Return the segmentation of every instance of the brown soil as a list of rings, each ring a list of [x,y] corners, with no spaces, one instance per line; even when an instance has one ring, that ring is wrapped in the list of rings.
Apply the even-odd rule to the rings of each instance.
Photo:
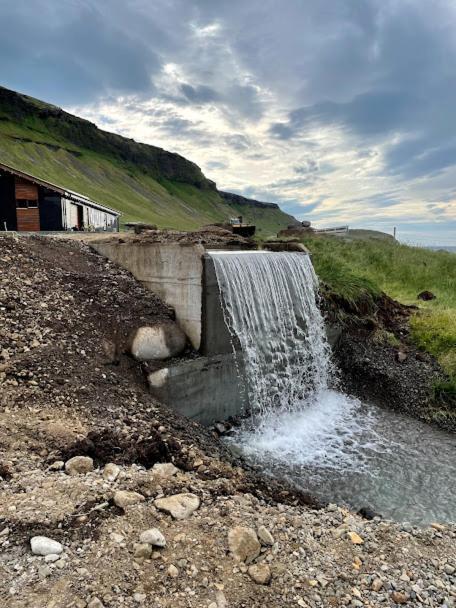
[[[96,596],[106,608],[145,606],[175,607],[326,606],[350,605],[354,586],[360,588],[370,606],[392,606],[392,589],[402,589],[412,598],[413,589],[399,579],[402,569],[421,581],[423,568],[433,574],[422,593],[437,605],[449,594],[451,576],[442,572],[446,561],[454,564],[454,527],[410,534],[393,525],[366,521],[336,506],[317,510],[307,495],[295,492],[284,483],[269,480],[235,460],[212,432],[180,416],[152,399],[146,389],[141,366],[124,353],[129,335],[137,326],[172,320],[172,311],[125,272],[91,251],[81,242],[35,237],[4,236],[0,237],[0,602],[10,608],[92,608]],[[242,565],[229,554],[227,536],[229,528],[241,525],[256,529],[264,523],[274,535],[274,547],[264,546],[256,562],[269,564],[273,580],[266,586],[256,584]],[[188,520],[178,521],[156,509],[155,498],[188,491],[200,497],[201,506]],[[134,558],[134,546],[143,530],[158,526],[167,539],[167,546],[147,559]],[[31,555],[29,540],[34,535],[45,535],[64,544],[63,558],[48,564],[43,557]],[[85,475],[69,476],[62,470],[63,462],[74,455],[90,455],[96,469]],[[112,501],[117,490],[139,491],[144,501],[123,511]],[[152,467],[156,462],[173,462],[180,470],[171,478],[157,478]],[[122,469],[116,482],[106,482],[101,471],[106,462],[117,462]],[[370,590],[373,575],[386,579],[382,598]],[[347,532],[356,531],[364,538],[364,545],[354,545]],[[177,567],[178,577],[168,574],[169,565]],[[398,543],[407,551],[397,556]]]
[[[195,244],[199,244],[208,249],[256,249],[257,246],[254,240],[233,234],[233,232],[222,227],[210,225],[190,232],[171,230],[145,230],[139,234],[130,233],[119,235],[113,235],[109,238],[116,240],[133,242],[168,243],[178,243],[184,245]],[[89,235],[89,239],[97,239],[96,235]],[[103,240],[110,237],[103,236]]]
[[[456,431],[456,414],[450,404],[436,403],[434,396],[434,384],[445,380],[446,376],[440,365],[433,356],[418,349],[411,340],[409,334],[409,319],[416,307],[403,305],[384,294],[377,298],[375,302],[369,300],[357,302],[356,307],[330,293],[326,293],[323,303],[324,311],[329,322],[340,329],[340,336],[333,350],[335,359],[340,372],[343,388],[361,399],[373,402],[381,406],[398,410],[406,414],[450,431]]]

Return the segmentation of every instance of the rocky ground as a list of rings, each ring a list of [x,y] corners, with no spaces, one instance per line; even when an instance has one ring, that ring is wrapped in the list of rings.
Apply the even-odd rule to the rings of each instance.
[[[399,605],[454,606],[456,595],[456,527],[438,524],[423,529],[363,518],[333,504],[320,509],[307,497],[279,483],[265,479],[233,459],[213,433],[175,415],[148,395],[140,365],[124,354],[130,333],[138,326],[172,320],[172,312],[130,276],[77,242],[4,236],[0,238],[0,597],[3,606],[39,608],[169,606],[217,608],[261,606],[394,606]]]
[[[229,230],[220,226],[208,225],[194,231],[180,231],[168,229],[146,229],[138,234],[131,232],[119,234],[113,234],[109,236],[106,234],[101,235],[96,233],[92,235],[84,234],[81,238],[87,240],[87,236],[94,239],[100,238],[127,241],[133,242],[138,241],[142,242],[165,243],[199,244],[208,249],[256,249],[257,245],[254,240],[234,234]]]
[[[349,393],[355,395],[362,400],[375,403],[383,407],[390,408],[452,432],[456,432],[456,411],[454,403],[436,400],[433,388],[436,383],[448,380],[437,360],[431,355],[417,348],[410,338],[409,317],[416,309],[412,306],[405,306],[383,294],[370,306],[354,308],[327,290],[322,300],[323,312],[337,339],[333,345],[334,358],[340,373],[342,387]]]

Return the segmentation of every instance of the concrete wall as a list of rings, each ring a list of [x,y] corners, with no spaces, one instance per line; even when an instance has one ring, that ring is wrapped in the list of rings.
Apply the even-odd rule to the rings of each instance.
[[[90,244],[96,251],[130,271],[143,285],[158,295],[168,304],[174,308],[176,315],[176,320],[191,342],[194,348],[199,350],[201,341],[202,280],[203,270],[203,264],[202,257],[205,250],[201,245],[184,245],[176,243],[152,243],[145,241],[141,241],[117,239],[104,239],[99,241],[91,240]]]
[[[148,379],[151,392],[158,400],[168,405],[180,413],[205,425],[209,425],[216,421],[224,420],[231,416],[238,416],[245,411],[246,401],[241,391],[236,369],[236,362],[233,354],[227,354],[211,357],[204,357],[180,363],[157,371],[150,374]]]
[[[236,349],[240,348],[236,338],[232,338],[224,320],[223,307],[215,270],[213,260],[207,253],[203,258],[203,282],[202,305],[201,346],[201,352],[206,355],[228,354],[233,352],[233,342]]]

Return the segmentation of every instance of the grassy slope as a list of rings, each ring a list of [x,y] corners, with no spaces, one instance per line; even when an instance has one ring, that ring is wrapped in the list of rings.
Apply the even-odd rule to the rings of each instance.
[[[37,110],[48,107],[43,102],[32,100],[37,109],[25,117],[18,119],[6,107],[0,108],[0,161],[18,168],[37,176],[81,193],[122,212],[121,222],[142,221],[156,224],[160,227],[190,230],[211,222],[221,222],[238,213],[235,208],[223,201],[215,189],[203,188],[181,181],[174,181],[158,176],[156,170],[151,171],[115,156],[111,151],[105,153],[72,143],[71,139],[62,135],[62,129],[53,128],[55,123],[41,119]],[[247,213],[244,207],[244,216],[258,225],[261,234],[273,234],[290,223],[290,217],[279,210],[265,210],[252,207]]]
[[[404,304],[416,304],[420,310],[412,319],[411,324],[413,337],[419,346],[435,355],[453,380],[448,389],[454,391],[456,384],[456,255],[441,251],[431,251],[427,249],[402,245],[391,239],[366,238],[353,240],[349,238],[316,236],[307,238],[304,242],[314,254],[313,258],[317,273],[336,292],[355,301],[369,294],[375,294],[381,290]],[[432,291],[437,297],[434,301],[424,302],[417,300],[417,295],[424,290]]]

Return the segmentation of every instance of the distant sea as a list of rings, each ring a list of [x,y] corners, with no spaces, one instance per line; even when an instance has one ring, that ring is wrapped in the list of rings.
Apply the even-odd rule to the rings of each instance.
[[[437,251],[440,250],[444,250],[452,253],[456,253],[456,246],[428,246],[427,248]]]

